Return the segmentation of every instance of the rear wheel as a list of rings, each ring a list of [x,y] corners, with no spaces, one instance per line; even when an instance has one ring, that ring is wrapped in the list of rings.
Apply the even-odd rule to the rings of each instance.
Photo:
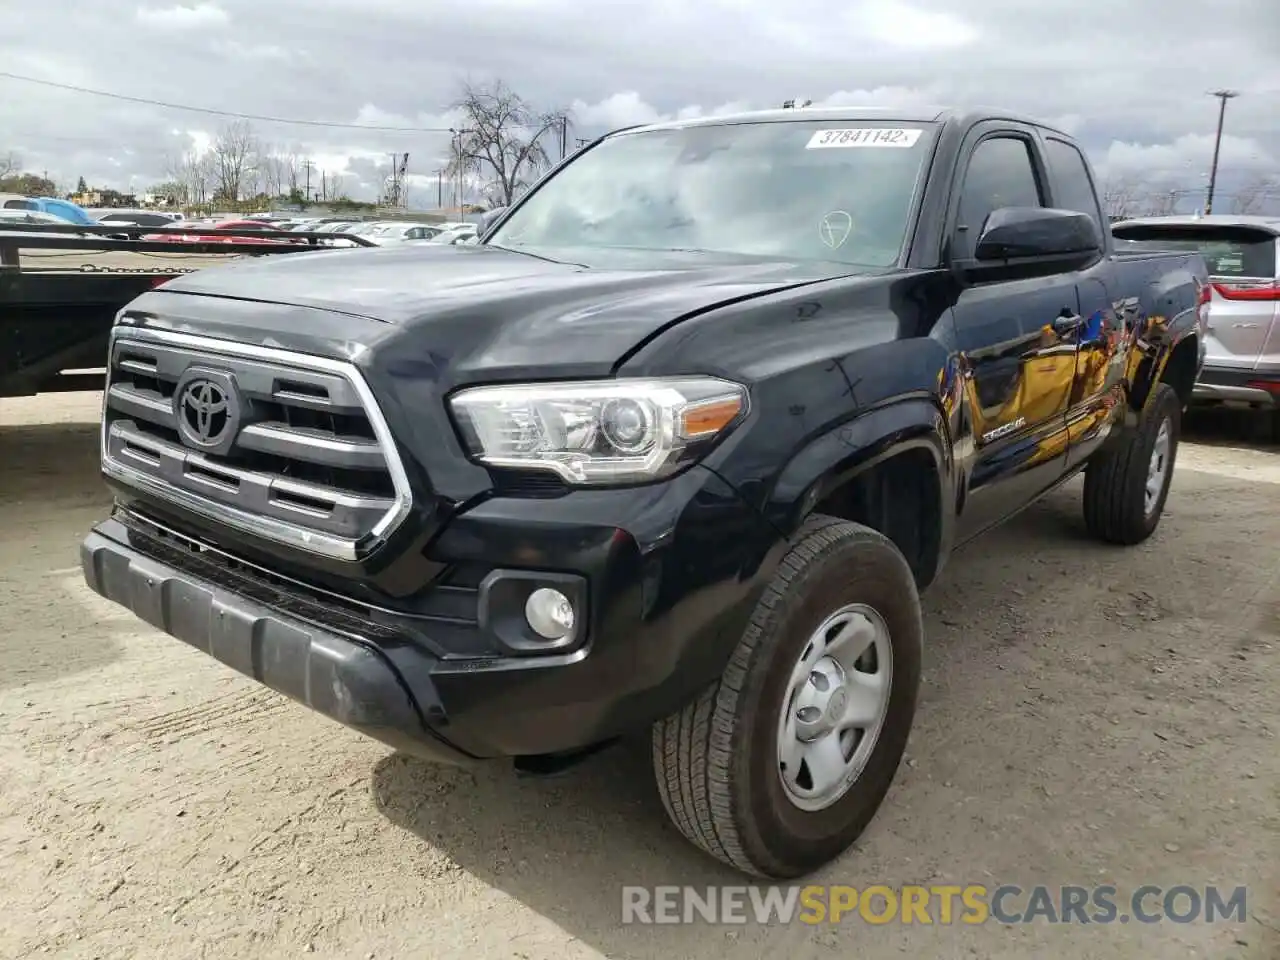
[[[917,588],[906,560],[888,539],[866,527],[826,517],[810,519],[760,601],[723,677],[681,712],[654,725],[653,752],[659,791],[672,821],[694,844],[745,873],[771,878],[800,877],[839,856],[863,832],[884,799],[904,751],[917,701],[923,631]]]
[[[1165,383],[1158,383],[1138,429],[1120,445],[1111,448],[1091,462],[1086,473],[1084,487],[1084,515],[1087,527],[1093,535],[1105,541],[1125,545],[1137,544],[1148,538],[1159,524],[1172,480],[1180,432],[1182,404],[1173,388]]]

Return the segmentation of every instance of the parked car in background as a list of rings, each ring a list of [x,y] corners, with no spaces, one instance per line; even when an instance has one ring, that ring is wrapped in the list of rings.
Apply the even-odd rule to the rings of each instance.
[[[161,227],[186,226],[185,221],[180,220],[169,214],[146,211],[137,211],[121,210],[103,213],[98,218],[99,223],[106,225]]]
[[[456,226],[451,229],[446,229],[430,238],[427,242],[435,244],[456,244],[463,241],[469,241],[478,237],[478,228],[476,224],[465,224],[460,226]]]
[[[396,222],[388,224],[382,224],[375,230],[368,235],[368,239],[379,245],[388,245],[412,241],[430,240],[442,232],[437,225],[432,224],[405,222]]]
[[[222,230],[236,230],[238,235],[172,234],[148,234],[142,237],[146,240],[152,240],[200,243],[219,243],[223,242],[277,244],[290,242],[282,238],[255,236],[257,232],[275,229],[269,222],[241,219],[216,222],[210,225],[201,224],[196,228],[207,226],[211,229]],[[190,228],[190,224],[176,225]]]
[[[1280,218],[1238,215],[1152,217],[1121,221],[1111,227],[1122,249],[1138,251],[1157,250],[1200,251],[1208,265],[1211,281],[1203,370],[1193,392],[1194,404],[1242,406],[1257,410],[1270,437],[1280,443],[1280,255]]]
[[[87,226],[96,225],[97,221],[85,209],[70,201],[52,197],[28,197],[11,194],[0,194],[0,209],[25,210],[50,214],[66,222]]]
[[[37,211],[18,209],[6,209],[0,208],[0,233],[4,232],[6,224],[47,224],[53,226],[67,227],[68,223],[65,219],[48,213]],[[56,232],[49,233],[22,231],[22,236],[29,237],[91,237],[91,234]]]

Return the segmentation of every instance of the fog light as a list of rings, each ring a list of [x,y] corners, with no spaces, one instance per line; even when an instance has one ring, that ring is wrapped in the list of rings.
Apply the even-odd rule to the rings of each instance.
[[[529,595],[525,605],[526,620],[533,631],[548,640],[561,640],[572,632],[575,622],[575,614],[572,604],[564,594],[557,590],[549,588],[539,588]]]

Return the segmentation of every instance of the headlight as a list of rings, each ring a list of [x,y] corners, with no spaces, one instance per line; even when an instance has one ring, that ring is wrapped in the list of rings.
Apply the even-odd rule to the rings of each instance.
[[[462,390],[451,399],[451,407],[472,456],[487,465],[552,471],[570,484],[605,484],[651,480],[669,474],[694,457],[748,410],[748,394],[741,385],[714,378],[697,377],[673,379],[627,380],[478,387]]]

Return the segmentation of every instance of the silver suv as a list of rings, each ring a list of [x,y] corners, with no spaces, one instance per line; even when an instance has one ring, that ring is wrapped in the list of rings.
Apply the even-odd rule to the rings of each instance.
[[[1197,250],[1204,256],[1210,271],[1210,296],[1204,369],[1193,393],[1193,403],[1249,406],[1270,415],[1273,439],[1280,442],[1280,277],[1277,250],[1280,240],[1280,218],[1238,215],[1152,217],[1121,221],[1112,225],[1118,251],[1162,249]]]

